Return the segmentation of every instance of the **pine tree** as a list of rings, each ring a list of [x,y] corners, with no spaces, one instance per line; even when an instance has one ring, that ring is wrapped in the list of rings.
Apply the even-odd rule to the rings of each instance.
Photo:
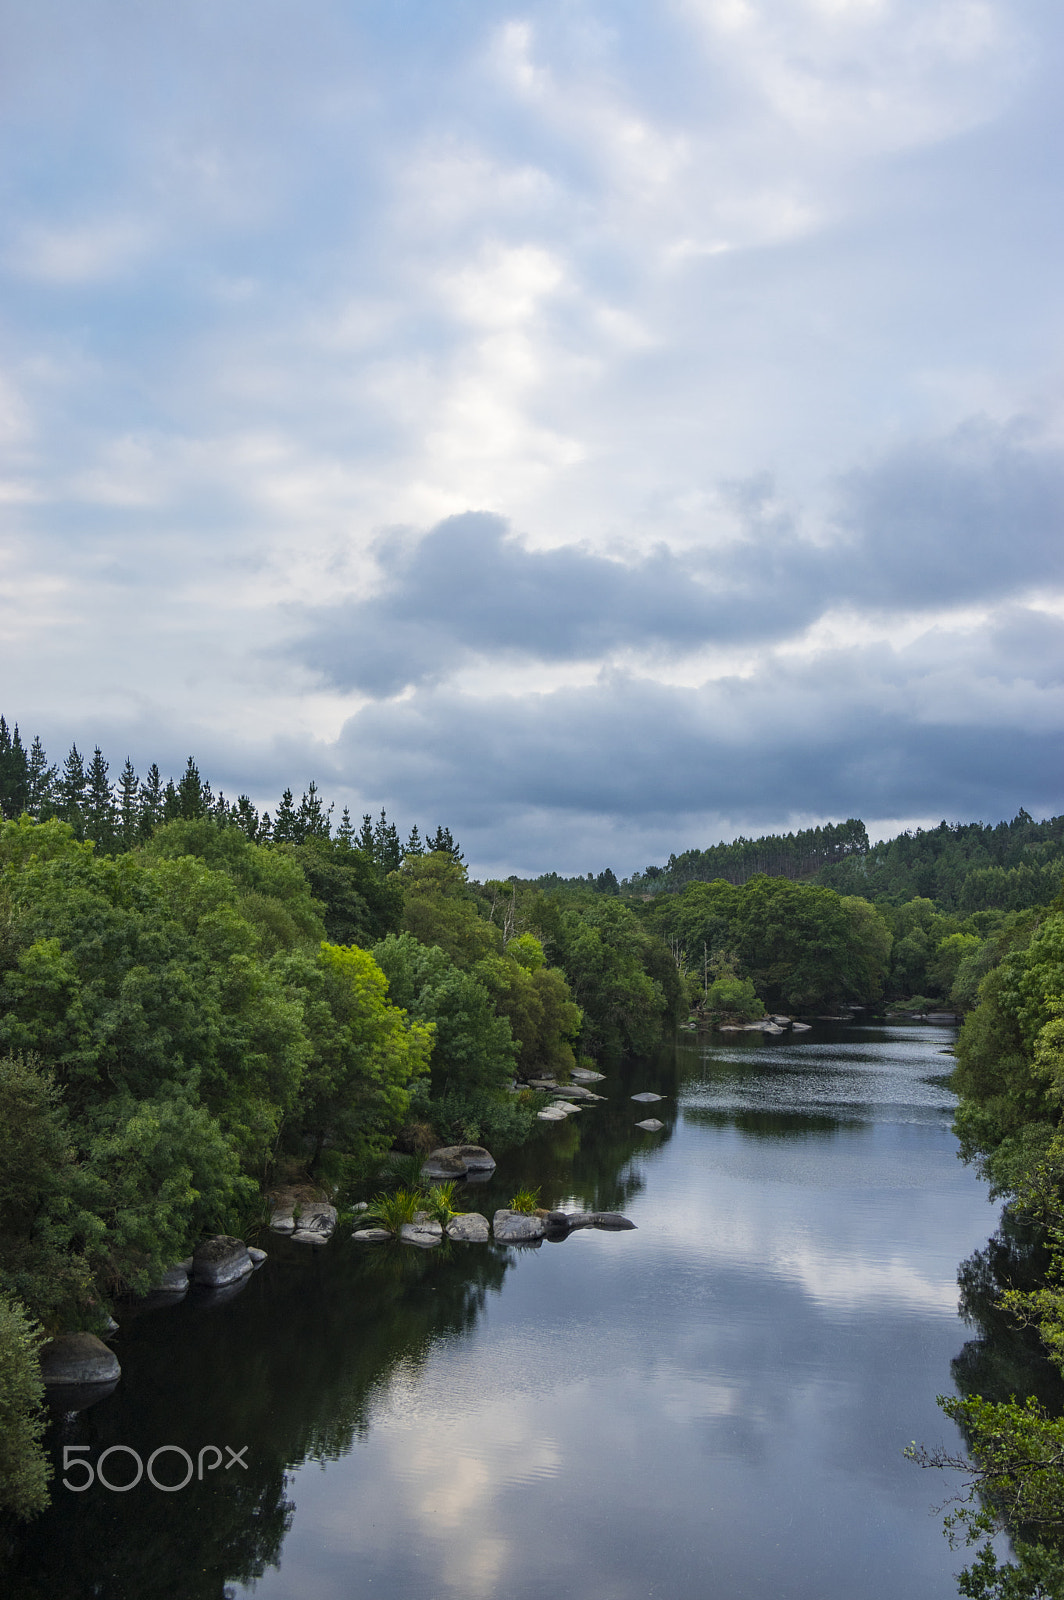
[[[56,766],[48,764],[46,754],[39,737],[35,737],[28,757],[28,782],[27,809],[30,815],[39,821],[44,820],[50,815],[55,802],[58,771]]]
[[[373,860],[374,852],[374,830],[372,816],[368,812],[363,814],[361,826],[357,840],[357,847]]]
[[[176,794],[177,804],[177,816],[185,820],[194,820],[203,816],[207,809],[204,789],[198,769],[192,757],[188,756],[186,768],[177,786]]]
[[[307,838],[316,838],[329,839],[331,830],[330,821],[333,807],[324,808],[315,782],[311,781],[307,790],[302,796],[298,814],[298,825],[301,835],[301,841]]]
[[[247,794],[241,794],[231,812],[231,819],[241,830],[249,841],[253,843],[259,841],[260,833],[260,820],[256,809]]]
[[[141,839],[148,839],[165,818],[165,799],[160,772],[157,764],[153,763],[149,768],[147,777],[140,787],[138,799],[138,834]]]
[[[70,824],[79,839],[84,837],[84,818],[83,811],[85,800],[86,778],[83,759],[73,744],[63,767],[58,783],[59,812],[61,819]]]
[[[163,821],[168,822],[176,820],[181,816],[179,795],[173,779],[169,778],[163,790],[162,800],[163,814]]]
[[[425,852],[425,847],[416,824],[412,828],[403,852],[404,856],[422,856]]]
[[[448,854],[459,865],[465,860],[449,829],[441,825],[436,829],[436,834],[427,839],[427,849],[431,852],[439,852]]]
[[[293,794],[290,788],[285,789],[273,820],[273,838],[275,842],[299,843],[301,840],[298,815],[295,807]]]
[[[401,861],[401,848],[398,833],[394,824],[388,822],[383,806],[373,832],[373,858],[377,866],[384,872],[398,871]]]
[[[6,818],[17,818],[26,810],[28,799],[29,763],[16,723],[13,734],[9,734],[5,719],[0,715],[0,815]]]
[[[342,813],[340,825],[337,830],[337,838],[340,843],[348,848],[352,847],[354,839],[354,831],[349,809],[346,805]]]
[[[128,754],[119,779],[117,803],[117,832],[118,842],[122,850],[130,850],[135,846],[138,829],[138,778]]]
[[[87,771],[84,808],[86,836],[96,842],[101,852],[111,852],[116,844],[113,788],[108,779],[109,766],[97,745]]]

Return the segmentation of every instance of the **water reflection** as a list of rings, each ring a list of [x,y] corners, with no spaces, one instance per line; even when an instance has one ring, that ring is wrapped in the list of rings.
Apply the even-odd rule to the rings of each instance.
[[[933,1082],[942,1031],[868,1027],[713,1048],[690,1038],[651,1061],[609,1071],[602,1102],[508,1156],[470,1204],[488,1213],[521,1186],[540,1187],[543,1203],[626,1211],[638,1225],[632,1234],[574,1233],[560,1249],[359,1250],[344,1238],[309,1254],[281,1239],[243,1296],[205,1316],[190,1305],[127,1322],[119,1347],[125,1373],[118,1393],[75,1424],[77,1442],[249,1444],[247,1477],[178,1494],[64,1495],[23,1544],[18,1573],[44,1595],[216,1596],[258,1578],[257,1600],[377,1594],[384,1600],[543,1600],[776,1595],[799,1600],[894,1600],[899,1593],[952,1597],[955,1565],[929,1506],[926,1480],[901,1459],[905,1442],[942,1435],[936,1404],[964,1331],[957,1315],[956,1263],[984,1242],[993,1220],[981,1186],[955,1159],[946,1093]],[[645,1135],[631,1093],[649,1089],[666,1096],[654,1109],[666,1129]],[[975,1262],[967,1276],[965,1310],[974,1316],[994,1263]]]

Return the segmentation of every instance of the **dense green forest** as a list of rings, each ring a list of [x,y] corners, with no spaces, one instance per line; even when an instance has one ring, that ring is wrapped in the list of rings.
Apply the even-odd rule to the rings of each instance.
[[[1064,1367],[1064,891],[1047,911],[1014,916],[996,942],[957,1041],[953,1086],[960,1097],[955,1123],[963,1159],[976,1165],[996,1194],[1007,1199],[1002,1240],[978,1266],[983,1322],[995,1317],[1037,1341],[1062,1374]],[[915,1448],[910,1452],[922,1465],[958,1467],[966,1475],[970,1497],[950,1512],[951,1532],[979,1545],[976,1558],[961,1579],[961,1593],[1007,1600],[1044,1600],[1064,1594],[1064,1417],[1042,1405],[1034,1392],[1037,1368],[1029,1360],[991,1361],[979,1353],[992,1347],[985,1337],[954,1370],[961,1397],[939,1402],[961,1427],[968,1445],[969,1458]],[[1004,1526],[1014,1539],[1012,1559],[999,1562],[989,1536]]]
[[[905,832],[890,840],[870,845],[864,824],[856,819],[781,836],[746,839],[671,856],[664,867],[649,866],[625,885],[632,892],[657,894],[682,891],[689,883],[723,879],[739,885],[760,874],[814,882],[841,892],[899,905],[918,896],[933,901],[938,911],[961,915],[984,910],[1017,911],[1049,903],[1057,892],[1064,869],[1064,815],[1038,823],[1022,808],[1013,820],[992,825],[942,822],[936,827]]]
[[[689,1014],[709,1021],[876,1005],[945,1006],[968,1012],[958,1059],[959,1133],[966,1158],[980,1161],[1003,1192],[1050,1194],[1064,1179],[1055,1078],[1064,1026],[1064,914],[1049,911],[1064,869],[1061,821],[942,827],[871,846],[860,821],[693,852],[622,883],[609,868],[585,877],[473,882],[447,826],[401,834],[385,813],[335,817],[314,783],[284,793],[272,814],[214,792],[191,757],[177,780],[125,763],[116,781],[98,746],[87,762],[74,746],[60,767],[0,717],[0,1288],[0,1509],[29,1516],[46,1500],[34,1355],[45,1333],[103,1324],[116,1295],[144,1292],[203,1235],[254,1227],[269,1186],[300,1176],[341,1200],[376,1171],[386,1153],[469,1139],[503,1148],[527,1138],[543,1100],[531,1085],[546,1076],[564,1082],[579,1058],[645,1052]],[[1036,1306],[1063,1351],[1064,1299]]]

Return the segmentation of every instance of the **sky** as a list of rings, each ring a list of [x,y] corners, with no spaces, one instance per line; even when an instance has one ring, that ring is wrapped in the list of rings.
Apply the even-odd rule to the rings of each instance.
[[[688,848],[859,815],[879,838],[909,826],[1060,813],[1064,770],[1064,273],[1064,10],[1053,0],[314,0],[0,0],[0,710],[60,762],[70,745],[179,775],[190,753],[215,788],[268,805],[312,779],[334,805],[456,835],[474,875],[637,871]]]

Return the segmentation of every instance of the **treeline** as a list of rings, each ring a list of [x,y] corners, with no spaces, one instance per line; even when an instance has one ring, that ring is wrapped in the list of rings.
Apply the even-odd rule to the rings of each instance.
[[[634,874],[625,887],[636,893],[678,892],[691,882],[707,882],[718,878],[739,886],[759,874],[796,879],[812,877],[825,867],[854,856],[861,857],[871,848],[863,822],[852,818],[844,823],[825,825],[784,835],[767,835],[752,840],[743,837],[702,850],[692,849],[670,857],[664,867],[648,866],[642,874]]]
[[[1007,1197],[1006,1238],[997,1245],[1005,1265],[995,1281],[983,1266],[983,1292],[997,1294],[998,1312],[1016,1326],[1036,1330],[1051,1361],[1064,1374],[1064,897],[1061,893],[1047,912],[1012,913],[986,949],[975,1001],[958,1036],[953,1086],[960,1097],[955,1122],[963,1159],[975,1164],[997,1195]],[[961,1577],[961,1593],[1003,1600],[1035,1599],[1064,1594],[1064,1418],[1047,1413],[1032,1394],[1035,1369],[1012,1360],[996,1375],[992,1362],[954,1364],[961,1397],[939,1402],[962,1428],[970,1454],[967,1462],[940,1451],[912,1450],[920,1464],[962,1469],[975,1498],[952,1513],[951,1526],[980,1547],[971,1566]],[[1011,1560],[999,1562],[991,1536],[1004,1526],[1012,1539]],[[1036,1225],[1035,1238],[1022,1252],[1014,1241],[1018,1221]],[[1026,1259],[1048,1252],[1039,1286]],[[975,1392],[973,1378],[992,1387],[988,1396]]]
[[[845,895],[857,895],[896,907],[918,897],[932,902],[937,912],[964,915],[982,911],[1022,911],[1049,904],[1057,893],[1064,870],[1064,816],[1037,822],[1022,808],[1013,820],[992,825],[942,822],[933,829],[909,830],[890,840],[871,846],[863,823],[857,819],[782,836],[746,839],[671,856],[665,867],[650,866],[621,885],[622,891],[647,895],[681,892],[690,882],[707,882],[717,878],[739,885],[760,874],[814,882]]]
[[[163,779],[158,765],[152,762],[142,780],[127,756],[117,781],[110,778],[110,765],[97,745],[87,763],[75,743],[61,766],[50,764],[39,736],[26,748],[16,722],[12,730],[0,714],[0,818],[13,820],[25,814],[38,822],[54,819],[66,822],[78,840],[89,839],[107,853],[129,850],[152,837],[158,827],[170,821],[209,818],[218,824],[236,826],[251,843],[301,844],[308,840],[333,838],[333,805],[326,806],[313,780],[296,803],[292,788],[286,788],[274,812],[259,811],[245,793],[231,803],[220,790],[217,795],[190,755],[180,779]],[[460,862],[464,859],[448,828],[441,825],[423,838],[415,823],[404,842],[383,808],[377,818],[366,812],[357,830],[346,806],[334,828],[337,841],[358,848],[384,872],[397,870],[405,856],[444,851]]]

